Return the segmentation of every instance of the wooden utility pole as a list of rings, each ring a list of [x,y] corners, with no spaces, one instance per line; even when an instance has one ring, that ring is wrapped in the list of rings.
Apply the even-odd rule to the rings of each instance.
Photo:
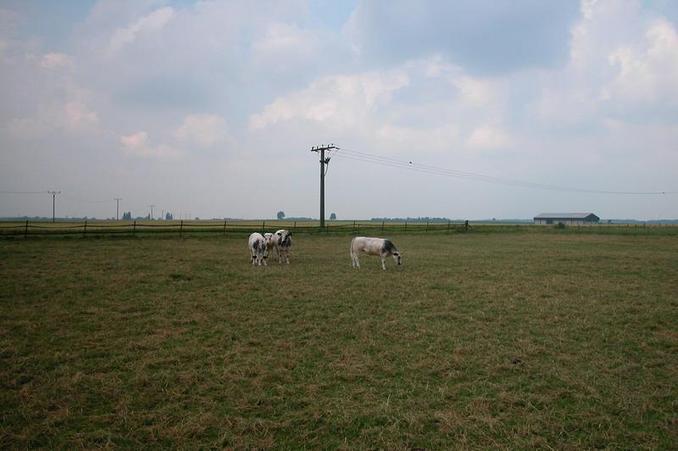
[[[311,151],[320,153],[320,221],[320,227],[323,228],[325,227],[325,179],[326,171],[325,166],[330,162],[330,157],[325,158],[325,151],[336,150],[340,149],[333,144],[326,146],[324,145],[320,146],[312,147]]]
[[[119,220],[119,203],[122,198],[114,198],[116,201],[116,220]]]
[[[48,193],[52,195],[53,200],[52,205],[53,203],[52,214],[53,212],[52,219],[53,224],[55,221],[55,199],[56,195],[61,193],[61,191],[48,191]]]

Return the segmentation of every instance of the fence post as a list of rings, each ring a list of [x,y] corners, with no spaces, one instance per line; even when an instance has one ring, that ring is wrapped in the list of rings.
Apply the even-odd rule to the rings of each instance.
[[[136,220],[134,220],[133,225],[133,235],[137,234],[136,233]]]
[[[28,233],[29,221],[30,220],[26,220],[25,224],[24,237],[27,238]]]
[[[262,226],[261,233],[263,234],[265,231],[265,220],[262,221]]]
[[[294,221],[293,228],[294,231],[296,231],[297,221]]]
[[[406,219],[405,224],[405,232],[407,230],[408,222]]]
[[[428,219],[426,223],[426,227],[425,231],[428,232],[429,226],[429,221]]]
[[[449,234],[451,222],[448,218],[448,224],[447,231]]]
[[[353,232],[355,235],[356,231],[356,222],[354,219],[353,224]]]
[[[183,222],[185,221],[181,220],[180,223],[180,238],[184,237],[183,236]]]
[[[224,220],[223,232],[225,236],[226,234],[226,232],[227,220]]]
[[[83,237],[85,237],[87,232],[87,221],[86,219],[84,224],[83,231]]]
[[[386,221],[382,220],[381,230],[383,234],[384,228],[384,222]]]

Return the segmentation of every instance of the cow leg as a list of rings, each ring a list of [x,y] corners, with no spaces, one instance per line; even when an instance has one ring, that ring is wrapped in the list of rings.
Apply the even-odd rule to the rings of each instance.
[[[384,256],[381,256],[381,262],[383,271],[384,270],[386,270],[385,261],[385,260]]]

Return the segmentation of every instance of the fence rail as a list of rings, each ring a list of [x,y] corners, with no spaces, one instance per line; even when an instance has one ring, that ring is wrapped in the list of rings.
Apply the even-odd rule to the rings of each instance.
[[[524,231],[539,232],[557,230],[552,226],[525,224],[508,224],[474,223],[450,221],[446,222],[406,222],[342,221],[332,222],[321,228],[318,223],[268,220],[254,221],[117,221],[50,222],[26,220],[22,222],[0,222],[0,237],[59,236],[75,235],[88,236],[107,236],[121,235],[136,236],[165,234],[180,236],[202,234],[242,235],[254,232],[269,232],[284,228],[296,233],[316,234],[320,233],[353,234],[417,233],[435,232],[439,233],[474,232],[505,232]],[[615,224],[597,224],[593,225],[568,226],[557,231],[568,233],[637,233],[678,235],[678,225]]]
[[[254,232],[266,232],[285,228],[297,233],[349,233],[386,232],[437,232],[466,230],[469,225],[462,222],[432,223],[419,222],[415,223],[398,223],[363,221],[344,221],[331,223],[322,228],[317,223],[289,221],[142,221],[116,221],[50,222],[27,220],[23,222],[0,222],[0,236],[22,236],[95,235],[120,235],[169,234],[179,235],[203,233],[222,234],[248,234]]]

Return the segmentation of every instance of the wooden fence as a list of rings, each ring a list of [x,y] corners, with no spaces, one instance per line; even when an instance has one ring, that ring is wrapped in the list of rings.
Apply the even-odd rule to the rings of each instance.
[[[89,236],[102,235],[126,235],[130,236],[154,234],[172,234],[178,236],[201,234],[243,235],[255,232],[271,232],[284,228],[296,233],[333,233],[354,234],[390,232],[443,232],[464,231],[468,230],[468,223],[457,223],[450,221],[446,223],[407,222],[399,223],[364,221],[345,221],[328,223],[324,228],[311,222],[281,221],[189,221],[113,221],[51,222],[26,220],[22,222],[0,222],[0,236],[52,236],[75,235]]]
[[[272,220],[252,221],[237,220],[213,221],[194,220],[176,221],[105,221],[101,220],[49,222],[24,220],[26,221],[0,221],[0,237],[67,236],[168,236],[225,235],[241,236],[256,232],[272,232],[279,229],[288,229],[294,233],[317,234],[378,235],[398,233],[425,233],[429,232],[444,233],[469,232],[483,233],[502,232],[623,234],[678,235],[678,225],[612,224],[578,225],[559,227],[549,225],[484,223],[450,221],[446,222],[330,221],[322,229],[317,222],[305,221],[301,222]]]

